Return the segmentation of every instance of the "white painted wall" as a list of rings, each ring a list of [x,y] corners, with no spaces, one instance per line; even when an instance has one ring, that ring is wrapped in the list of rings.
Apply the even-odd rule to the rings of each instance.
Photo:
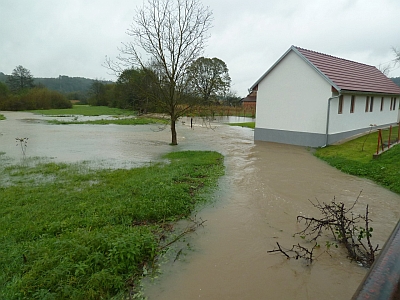
[[[338,105],[339,101],[338,98],[331,100],[329,134],[332,134],[354,130],[362,128],[368,128],[371,124],[375,124],[379,126],[397,122],[398,114],[397,108],[391,111],[390,106],[391,97],[388,96],[384,97],[384,104],[382,112],[380,109],[382,96],[376,95],[369,95],[374,97],[373,112],[365,112],[366,100],[366,95],[356,95],[355,102],[354,113],[350,113],[351,95],[344,95],[342,114],[338,114]],[[396,102],[400,102],[398,98]]]
[[[327,81],[311,66],[291,50],[258,85],[256,117],[256,128],[262,128],[284,130],[291,131],[317,133],[325,134],[326,130],[326,119],[328,98],[331,97],[331,87]]]

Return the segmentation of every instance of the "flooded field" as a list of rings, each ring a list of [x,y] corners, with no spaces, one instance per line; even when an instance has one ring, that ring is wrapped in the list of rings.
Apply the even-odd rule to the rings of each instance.
[[[346,203],[352,203],[362,191],[356,211],[362,213],[369,203],[374,228],[373,241],[382,246],[398,221],[400,197],[366,180],[341,173],[314,157],[306,148],[253,141],[253,130],[223,125],[224,119],[205,126],[201,120],[196,120],[194,128],[190,129],[190,120],[183,119],[177,127],[179,146],[170,147],[170,130],[158,131],[158,126],[76,125],[47,125],[42,120],[47,118],[25,113],[3,113],[8,119],[0,122],[0,151],[17,160],[22,156],[15,142],[15,137],[29,137],[27,156],[48,157],[55,161],[75,161],[90,160],[101,166],[120,167],[130,167],[158,160],[160,155],[169,151],[192,150],[217,150],[225,156],[226,174],[220,181],[220,189],[214,193],[214,203],[198,212],[197,217],[207,220],[204,226],[186,240],[192,245],[192,250],[184,250],[184,254],[176,262],[164,263],[161,276],[145,282],[144,293],[150,299],[350,299],[366,273],[365,269],[347,260],[344,251],[336,249],[327,254],[322,246],[314,264],[310,267],[300,260],[287,260],[283,255],[266,253],[275,247],[277,242],[289,248],[300,240],[292,235],[303,227],[296,223],[296,215],[319,215],[308,200],[331,201],[333,197]]]

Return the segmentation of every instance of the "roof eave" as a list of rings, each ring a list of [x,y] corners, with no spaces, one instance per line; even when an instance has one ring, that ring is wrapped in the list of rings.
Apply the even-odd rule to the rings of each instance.
[[[371,91],[350,90],[348,90],[342,89],[341,92],[341,93],[346,94],[350,94],[367,95],[371,95],[388,96],[400,96],[400,93],[383,92]]]

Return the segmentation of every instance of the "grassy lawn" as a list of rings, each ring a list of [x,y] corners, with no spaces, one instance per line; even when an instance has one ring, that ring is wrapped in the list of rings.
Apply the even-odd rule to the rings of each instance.
[[[243,123],[227,123],[227,125],[234,126],[238,126],[250,128],[254,129],[255,127],[255,122],[245,122]]]
[[[131,115],[135,115],[134,111],[122,109],[115,108],[111,108],[106,106],[99,106],[79,105],[75,105],[70,109],[60,109],[40,110],[36,110],[30,111],[37,114],[53,116],[61,116],[78,115],[91,116],[110,115],[114,115],[119,116],[123,115],[127,116]]]
[[[370,179],[385,187],[397,193],[400,193],[400,146],[396,146],[384,153],[378,159],[373,159],[373,154],[376,153],[377,145],[378,133],[374,132],[369,135],[360,137],[342,144],[329,146],[325,148],[316,149],[315,155],[329,163],[329,164],[346,173]],[[383,132],[383,141],[387,140],[388,134],[388,129]],[[397,134],[397,127],[393,129]]]
[[[6,119],[4,115],[0,114],[0,120],[5,120]]]
[[[91,170],[84,164],[31,163],[27,161],[20,165],[10,165],[3,153],[0,157],[0,299],[108,299],[116,296],[121,300],[126,291],[137,285],[138,281],[154,263],[173,234],[168,231],[174,221],[189,216],[199,201],[206,201],[207,191],[215,187],[218,179],[224,171],[222,154],[214,152],[187,151],[171,153],[165,156],[169,163],[160,163],[145,167],[127,170]]]

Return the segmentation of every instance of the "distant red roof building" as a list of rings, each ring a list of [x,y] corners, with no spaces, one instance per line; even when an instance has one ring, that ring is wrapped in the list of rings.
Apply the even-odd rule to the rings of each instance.
[[[257,93],[256,91],[252,91],[249,95],[242,99],[241,100],[242,104],[245,109],[256,109],[256,97]]]

